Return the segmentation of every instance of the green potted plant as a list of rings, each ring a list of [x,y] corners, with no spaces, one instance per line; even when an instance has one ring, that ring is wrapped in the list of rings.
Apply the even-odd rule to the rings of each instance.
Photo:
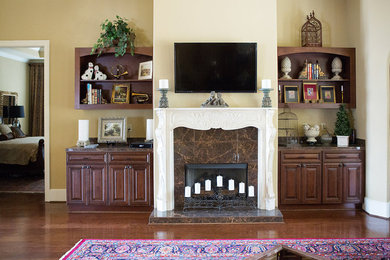
[[[122,18],[117,15],[115,21],[109,21],[107,18],[101,25],[102,31],[97,41],[94,45],[90,54],[94,54],[98,50],[98,56],[100,56],[104,49],[111,47],[115,47],[115,57],[122,56],[126,53],[127,48],[130,47],[130,51],[131,55],[134,55],[134,48],[135,50],[134,41],[136,36],[132,28],[130,28],[127,22],[127,18]]]
[[[337,137],[337,146],[340,147],[348,147],[349,142],[349,136],[351,132],[351,130],[349,118],[344,104],[341,104],[337,113],[337,119],[335,125],[335,134]]]

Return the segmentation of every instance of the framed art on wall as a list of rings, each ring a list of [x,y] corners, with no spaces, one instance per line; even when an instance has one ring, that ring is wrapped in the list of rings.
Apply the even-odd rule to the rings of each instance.
[[[284,102],[287,103],[299,103],[300,98],[299,93],[299,87],[297,86],[293,86],[285,85],[284,88]]]
[[[320,86],[320,88],[321,100],[325,103],[336,103],[335,92],[335,86]]]
[[[139,64],[139,73],[138,78],[139,80],[152,79],[152,61],[146,61],[148,62],[143,62]]]
[[[99,118],[98,131],[98,143],[123,143],[127,142],[127,123],[126,117],[120,117],[116,118]]]
[[[303,83],[303,94],[304,100],[305,102],[309,102],[316,103],[318,100],[318,95],[317,84],[315,83]]]
[[[111,103],[118,104],[128,104],[130,99],[130,84],[124,83],[120,83],[122,84],[114,84],[112,88],[112,94]]]

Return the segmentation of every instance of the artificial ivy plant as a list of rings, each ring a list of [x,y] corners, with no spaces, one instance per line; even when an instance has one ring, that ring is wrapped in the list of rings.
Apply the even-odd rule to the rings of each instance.
[[[345,104],[341,104],[337,113],[337,117],[335,125],[335,135],[342,136],[349,136],[351,132],[350,122],[349,119],[348,114],[345,108]]]
[[[98,50],[98,56],[100,56],[105,48],[115,47],[115,57],[122,56],[126,53],[126,50],[129,46],[131,55],[134,55],[134,48],[135,50],[134,41],[136,36],[132,28],[130,28],[127,22],[127,18],[122,18],[117,15],[116,20],[110,21],[107,18],[101,25],[102,31],[97,41],[94,45],[90,54],[94,54]]]

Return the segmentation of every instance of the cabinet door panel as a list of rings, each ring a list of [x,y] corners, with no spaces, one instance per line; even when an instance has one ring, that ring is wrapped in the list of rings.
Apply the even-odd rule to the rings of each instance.
[[[110,205],[125,206],[129,205],[129,170],[125,167],[128,165],[111,165],[109,168],[109,183],[110,187],[109,196],[109,201]]]
[[[338,163],[326,163],[324,164],[323,175],[323,203],[341,203],[342,201],[342,166]]]
[[[351,203],[361,203],[362,201],[362,164],[360,163],[344,163],[343,171],[344,181],[344,202]]]
[[[305,204],[320,204],[321,202],[321,165],[319,164],[303,164],[302,169],[302,202]]]
[[[89,171],[89,191],[88,202],[89,204],[98,205],[104,205],[106,202],[106,166],[102,165],[91,165]]]
[[[133,206],[149,206],[150,204],[150,197],[149,193],[150,189],[150,167],[147,163],[146,165],[133,165],[133,166],[130,172],[131,176],[131,199],[130,204]]]
[[[67,202],[70,203],[79,203],[84,204],[86,203],[85,184],[85,173],[84,169],[82,165],[72,165],[67,167]]]
[[[281,204],[301,204],[301,177],[301,169],[300,164],[281,164],[281,192],[280,190],[281,197]]]

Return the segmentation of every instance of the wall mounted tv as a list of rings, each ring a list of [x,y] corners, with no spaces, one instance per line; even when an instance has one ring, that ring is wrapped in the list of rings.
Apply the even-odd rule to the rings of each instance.
[[[257,43],[174,43],[174,63],[175,93],[204,93],[212,91],[230,93],[253,93],[257,91]]]

